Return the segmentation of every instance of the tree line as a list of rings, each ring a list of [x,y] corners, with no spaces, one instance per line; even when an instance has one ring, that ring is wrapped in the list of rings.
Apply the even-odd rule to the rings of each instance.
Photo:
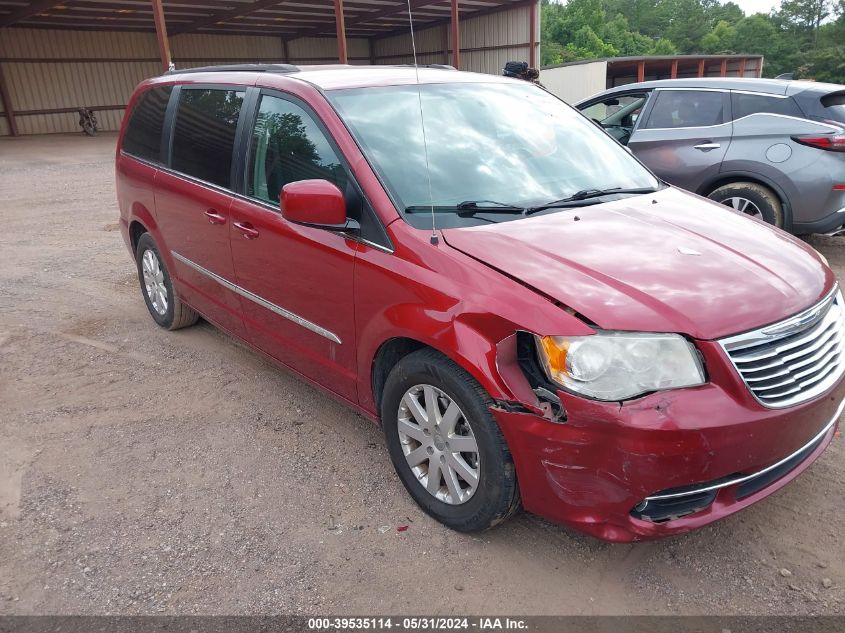
[[[564,4],[554,0],[542,0],[541,18],[542,62],[544,66],[584,59],[621,56],[692,54],[752,54],[765,56],[764,76],[772,77],[782,73],[793,72],[797,78],[845,84],[845,0],[784,0],[779,8],[768,14],[758,13],[747,16],[735,2],[722,3],[717,0],[569,0]]]

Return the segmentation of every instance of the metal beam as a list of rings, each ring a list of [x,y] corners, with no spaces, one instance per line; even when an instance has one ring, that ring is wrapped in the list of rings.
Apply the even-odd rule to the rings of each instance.
[[[159,51],[163,72],[167,72],[171,65],[172,60],[163,7],[162,0],[151,0],[153,11],[156,32]]]
[[[7,87],[5,76],[2,69],[2,65],[0,65],[0,100],[2,100],[5,116],[7,120],[10,134],[12,136],[18,136],[18,131],[15,118],[15,114]]]
[[[672,60],[671,67],[671,72],[670,76],[672,80],[677,78],[678,70],[678,60],[676,59]]]
[[[395,5],[388,8],[366,13],[349,20],[345,26],[350,27],[358,24],[372,21],[384,17],[388,17],[407,12],[408,6],[406,2],[399,2]],[[411,0],[411,11],[417,9],[432,5],[442,4],[445,0]],[[326,27],[315,27],[315,28],[304,31],[297,36],[301,38],[317,36],[326,33]]]
[[[640,61],[637,65],[637,82],[643,82],[645,78],[645,61]]]
[[[336,28],[336,37],[338,53],[338,59],[341,64],[348,64],[347,51],[346,34],[345,30],[343,6],[343,0],[334,0],[334,5]]]
[[[0,18],[0,28],[12,25],[44,11],[51,9],[56,6],[62,4],[62,0],[35,0],[26,7],[21,8],[11,13]]]
[[[704,77],[705,73],[705,61],[704,59],[700,59],[698,65],[698,77]]]
[[[722,58],[720,68],[720,76],[722,77],[726,77],[727,71],[727,59]]]
[[[299,10],[291,6],[285,9],[283,0],[257,0],[248,4],[244,4],[220,11],[214,12],[189,24],[174,30],[172,34],[191,32],[231,20],[247,16],[260,11],[270,9],[279,5],[283,5],[280,9],[285,13],[293,15],[298,13],[304,15],[314,17],[319,15],[319,11],[311,8]],[[307,36],[315,32],[320,34],[328,29],[329,21],[325,25],[311,27],[305,32],[300,31],[293,39]],[[362,5],[355,3],[349,3],[346,10],[364,11],[367,5]],[[325,15],[328,19],[332,15],[326,11]],[[227,2],[230,7],[233,3]],[[291,20],[285,20],[284,24]]]
[[[451,0],[451,35],[453,55],[452,60],[452,66],[459,70],[460,68],[460,32],[459,15],[458,0]]]
[[[529,6],[534,0],[514,0],[513,4],[503,5],[498,5],[471,12],[469,18],[474,18],[482,16]],[[425,23],[416,28],[420,30],[425,29],[430,29],[439,26],[444,25],[448,28],[451,22],[451,16]],[[385,31],[373,36],[376,39],[383,39],[407,33],[407,26],[402,28]],[[522,44],[523,48],[528,44]],[[347,25],[351,25],[351,20]]]
[[[195,31],[199,29],[256,12],[262,9],[274,6],[280,4],[281,0],[258,0],[246,6],[239,6],[228,10],[215,12],[205,17],[195,21],[189,24],[174,30],[173,35]]]

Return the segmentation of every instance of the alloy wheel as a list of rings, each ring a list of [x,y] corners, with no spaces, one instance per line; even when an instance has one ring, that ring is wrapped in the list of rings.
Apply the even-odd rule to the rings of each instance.
[[[164,282],[164,274],[157,255],[153,250],[147,249],[142,256],[142,274],[147,296],[154,310],[160,315],[165,315],[168,308],[168,294],[166,286]]]
[[[763,215],[758,206],[749,199],[742,197],[730,197],[722,200],[722,204],[729,207],[738,212],[746,214],[760,219],[764,219]]]
[[[435,498],[450,505],[459,505],[469,500],[478,488],[480,475],[478,446],[470,424],[455,401],[441,390],[431,385],[421,384],[409,388],[402,398],[398,412],[398,434],[405,459],[420,484]]]

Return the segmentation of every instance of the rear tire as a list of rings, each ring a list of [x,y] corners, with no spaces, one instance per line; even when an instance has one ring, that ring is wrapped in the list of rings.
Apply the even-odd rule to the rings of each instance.
[[[136,252],[136,261],[142,294],[151,316],[158,325],[168,330],[175,330],[193,325],[199,318],[199,314],[181,301],[173,288],[171,278],[156,243],[149,233],[144,233],[139,237]]]
[[[520,508],[520,499],[513,461],[503,436],[489,409],[493,402],[481,386],[455,363],[431,349],[421,349],[401,359],[387,377],[381,400],[381,416],[391,459],[403,484],[423,511],[452,529],[462,532],[485,530],[507,519]],[[433,410],[430,400],[437,409],[433,425],[427,422]],[[430,482],[432,472],[436,473],[435,483]],[[415,400],[421,408],[411,410]]]
[[[708,197],[740,213],[744,213],[763,220],[780,228],[784,227],[784,216],[782,203],[777,195],[770,189],[762,185],[752,182],[737,182],[724,185],[711,192]]]

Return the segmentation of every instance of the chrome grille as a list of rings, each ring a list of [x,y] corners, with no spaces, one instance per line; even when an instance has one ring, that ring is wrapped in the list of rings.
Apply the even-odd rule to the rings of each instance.
[[[845,345],[845,308],[840,290],[836,287],[826,298],[811,308],[784,321],[760,329],[724,339],[720,341],[738,372],[754,396],[765,406],[775,408],[787,407],[809,400],[830,388],[845,372],[845,355],[842,350]]]

